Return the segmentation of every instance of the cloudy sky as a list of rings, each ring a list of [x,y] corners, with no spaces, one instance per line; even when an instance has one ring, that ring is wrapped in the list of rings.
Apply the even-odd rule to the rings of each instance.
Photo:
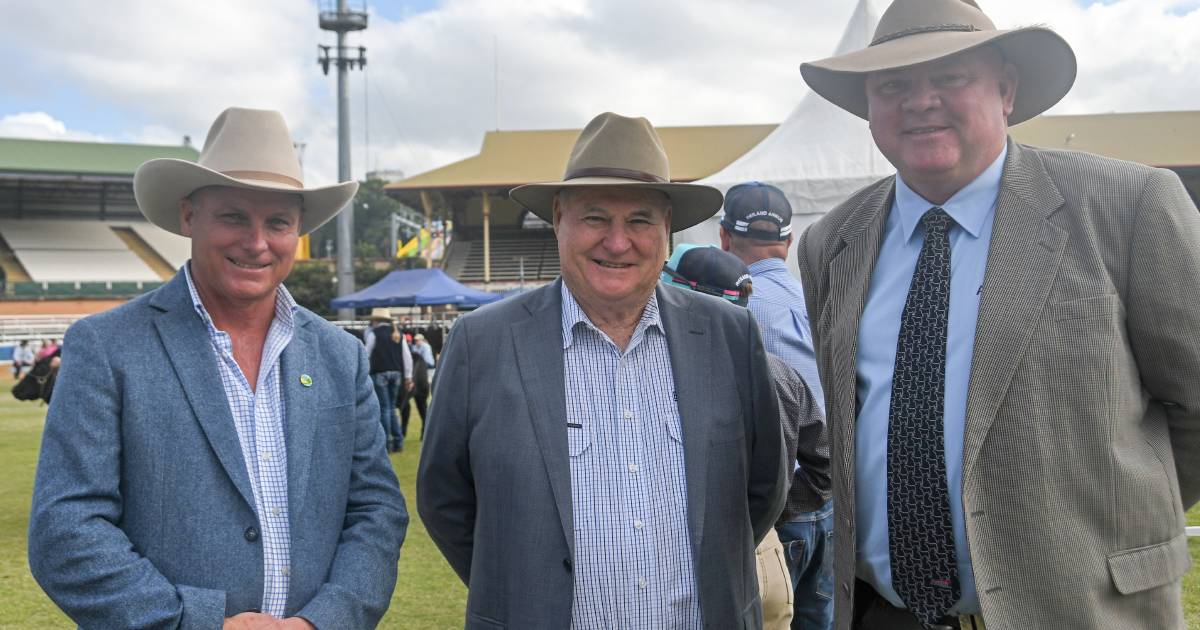
[[[418,173],[476,153],[485,131],[496,129],[579,128],[601,110],[646,116],[658,126],[780,122],[806,92],[797,65],[831,53],[857,0],[369,0],[350,0],[350,6],[370,12],[369,29],[349,36],[350,45],[367,47],[368,66],[350,75],[354,175],[376,168]],[[336,177],[336,89],[334,76],[323,76],[316,62],[318,44],[332,44],[334,36],[317,28],[317,10],[335,5],[334,0],[105,0],[0,0],[0,136],[178,144],[186,134],[200,145],[212,119],[227,105],[282,109],[297,141],[305,143],[304,159],[308,180],[327,183]],[[980,0],[999,27],[1047,24],[1067,37],[1080,60],[1080,74],[1073,91],[1051,114],[1200,109],[1200,0]]]

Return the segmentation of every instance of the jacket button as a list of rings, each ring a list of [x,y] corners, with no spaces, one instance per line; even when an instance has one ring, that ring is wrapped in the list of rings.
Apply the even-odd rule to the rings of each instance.
[[[244,537],[247,541],[252,542],[257,541],[259,537],[259,533],[256,527],[250,526],[245,529],[244,533]]]
[[[572,561],[568,558],[564,558],[562,562],[564,567],[567,572],[572,572],[573,568]]]

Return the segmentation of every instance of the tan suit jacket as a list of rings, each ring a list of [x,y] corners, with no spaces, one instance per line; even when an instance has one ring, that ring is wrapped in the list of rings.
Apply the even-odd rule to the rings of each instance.
[[[1179,582],[1190,566],[1183,514],[1200,496],[1200,217],[1175,173],[1076,152],[1038,150],[1010,141],[981,296],[967,403],[962,488],[969,548],[984,619],[990,629],[1183,629]],[[860,319],[894,191],[894,178],[887,178],[857,193],[804,233],[798,250],[826,402],[831,441],[833,490],[839,520],[836,541],[836,629],[850,629],[855,585],[855,485],[856,357]]]

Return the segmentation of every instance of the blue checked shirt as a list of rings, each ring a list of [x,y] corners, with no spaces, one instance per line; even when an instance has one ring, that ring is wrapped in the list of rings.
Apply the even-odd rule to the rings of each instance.
[[[824,394],[819,377],[804,295],[801,284],[787,270],[785,261],[777,258],[767,258],[749,265],[748,269],[753,281],[753,289],[748,306],[759,325],[766,351],[779,357],[802,376],[819,408],[824,413]]]
[[[668,349],[655,295],[651,297],[623,354],[610,338],[592,324],[563,283],[562,326],[575,551],[572,629],[650,628],[661,629],[701,629],[702,624],[687,521],[687,487],[681,425]]]
[[[218,361],[219,372],[232,414],[251,485],[260,526],[264,561],[264,588],[261,611],[276,617],[284,615],[290,580],[290,532],[288,516],[287,460],[283,430],[283,404],[281,393],[279,358],[283,350],[291,341],[294,331],[294,315],[297,305],[282,284],[276,294],[275,316],[270,326],[261,358],[257,387],[252,389],[234,359],[230,335],[216,328],[203,305],[190,275],[190,265],[184,265],[185,275],[195,309],[206,326]]]

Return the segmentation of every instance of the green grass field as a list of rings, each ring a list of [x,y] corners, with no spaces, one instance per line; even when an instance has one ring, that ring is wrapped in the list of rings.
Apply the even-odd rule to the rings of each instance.
[[[0,375],[0,629],[33,628],[67,628],[74,627],[43,593],[29,574],[26,556],[26,533],[30,497],[45,408],[41,405],[16,401],[8,394],[12,380]],[[428,629],[461,628],[466,590],[437,551],[415,513],[414,486],[420,443],[411,439],[406,451],[392,457],[412,518],[400,560],[398,582],[391,606],[380,628]],[[1184,579],[1184,596],[1188,627],[1200,628],[1200,569],[1193,569]],[[1200,566],[1200,538],[1189,542],[1193,560]],[[1200,507],[1189,512],[1189,525],[1200,525]],[[416,424],[413,434],[420,431]]]

